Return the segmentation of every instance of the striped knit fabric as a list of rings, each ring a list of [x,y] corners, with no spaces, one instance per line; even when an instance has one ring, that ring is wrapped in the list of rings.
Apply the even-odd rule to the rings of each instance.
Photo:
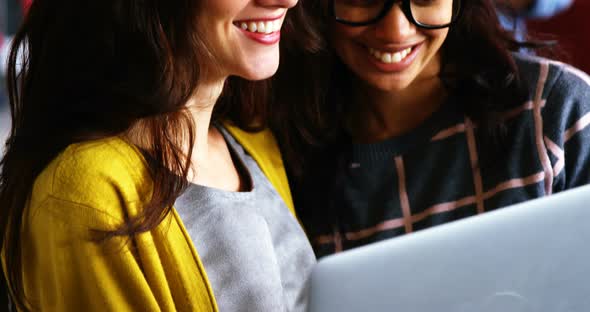
[[[527,200],[545,196],[590,182],[590,77],[569,66],[544,59],[516,56],[523,79],[530,87],[530,100],[503,113],[508,133],[508,148],[502,162],[487,166],[480,166],[480,160],[490,155],[482,155],[481,138],[475,124],[450,104],[434,115],[420,127],[409,134],[373,144],[354,145],[352,158],[343,188],[339,193],[343,197],[338,209],[345,228],[308,228],[309,232],[318,234],[311,237],[316,253],[320,257],[328,254],[409,233]]]

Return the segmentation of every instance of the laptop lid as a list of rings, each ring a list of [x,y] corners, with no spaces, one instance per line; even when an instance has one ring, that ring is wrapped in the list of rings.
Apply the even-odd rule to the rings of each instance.
[[[311,275],[309,312],[387,311],[504,312],[529,312],[590,311],[590,185],[493,211],[480,216],[465,219],[348,251],[321,259]]]

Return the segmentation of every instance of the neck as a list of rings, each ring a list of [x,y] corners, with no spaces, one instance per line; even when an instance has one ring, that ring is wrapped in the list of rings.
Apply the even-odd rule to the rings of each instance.
[[[215,105],[220,96],[224,86],[226,77],[217,81],[201,82],[197,89],[184,106],[192,119],[194,126],[194,132],[192,152],[190,161],[192,167],[188,175],[188,180],[194,183],[206,185],[218,183],[216,179],[216,168],[221,165],[226,167],[226,173],[229,167],[229,176],[235,178],[235,174],[231,170],[233,166],[227,146],[223,137],[215,127],[211,127],[211,119]],[[145,136],[145,131],[149,129],[149,124],[144,123],[147,119],[138,122],[124,134],[129,140],[141,148],[149,149],[154,142],[150,141],[150,136]],[[166,134],[176,136],[169,139],[174,140],[174,144],[179,144],[185,154],[189,154],[189,142],[187,133],[180,129],[169,129],[172,130]],[[233,184],[228,187],[226,181],[221,181],[221,188],[235,189],[234,185],[239,185],[240,179],[234,179]],[[199,176],[195,175],[198,170],[200,172]],[[211,174],[206,174],[209,172],[214,172]]]
[[[195,127],[195,141],[192,149],[191,162],[191,169],[187,177],[188,181],[197,184],[229,191],[236,191],[243,190],[247,184],[244,184],[239,172],[233,161],[230,150],[223,136],[216,128],[211,126],[211,119],[215,105],[221,94],[226,79],[214,82],[201,84],[195,94],[189,101],[186,106],[192,117]]]
[[[386,92],[365,86],[356,93],[354,109],[349,116],[348,124],[355,141],[365,143],[375,142],[402,135],[416,128],[441,107],[446,97],[446,92],[439,77],[422,81],[418,81],[401,91]]]
[[[186,105],[186,106],[192,117],[195,127],[195,138],[192,154],[192,162],[198,164],[207,162],[207,155],[209,154],[210,140],[214,135],[215,130],[211,126],[211,119],[215,105],[221,94],[224,85],[225,79],[214,81],[201,83],[193,96],[189,100]]]

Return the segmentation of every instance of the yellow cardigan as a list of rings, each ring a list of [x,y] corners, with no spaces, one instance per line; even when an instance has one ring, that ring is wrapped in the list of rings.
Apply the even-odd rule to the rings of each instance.
[[[216,301],[199,256],[175,210],[154,230],[129,238],[114,238],[100,244],[91,240],[89,229],[114,230],[131,216],[135,216],[151,195],[151,184],[145,161],[137,149],[120,138],[109,138],[70,146],[47,167],[36,180],[29,205],[25,211],[23,234],[22,239],[25,291],[34,308],[48,311],[217,311]],[[291,196],[280,154],[272,134],[267,131],[251,134],[228,125],[229,130],[253,157],[284,199],[288,207],[293,211]]]

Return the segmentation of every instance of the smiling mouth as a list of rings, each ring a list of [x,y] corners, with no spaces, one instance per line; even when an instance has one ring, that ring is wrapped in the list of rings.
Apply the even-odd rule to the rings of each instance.
[[[262,21],[244,21],[234,22],[234,25],[240,28],[245,31],[257,34],[271,34],[280,31],[282,24],[282,19],[274,19],[276,20]]]
[[[414,45],[405,49],[393,52],[391,51],[383,51],[369,47],[367,47],[369,52],[373,58],[379,62],[386,64],[392,64],[399,63],[406,59],[407,56],[411,54],[411,53],[418,45]]]

